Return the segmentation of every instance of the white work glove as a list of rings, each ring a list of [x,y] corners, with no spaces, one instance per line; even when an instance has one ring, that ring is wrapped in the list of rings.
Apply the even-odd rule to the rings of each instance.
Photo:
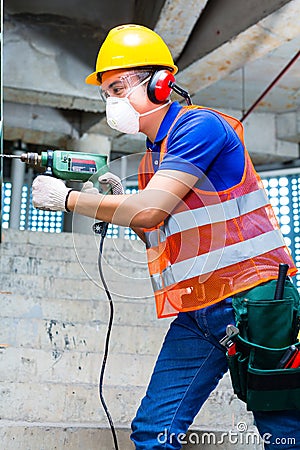
[[[72,189],[66,187],[63,181],[50,176],[40,175],[34,179],[32,186],[32,194],[33,204],[35,208],[44,210],[55,211],[69,211],[66,208],[67,198],[69,194]]]
[[[121,181],[119,177],[109,172],[104,173],[106,174],[101,175],[98,179],[99,182],[103,193],[109,193],[110,189],[112,193],[114,195],[120,195],[124,194],[124,190]]]
[[[98,195],[99,195],[99,191],[98,190],[93,184],[91,181],[88,181],[83,184],[83,186],[81,192],[89,194]]]

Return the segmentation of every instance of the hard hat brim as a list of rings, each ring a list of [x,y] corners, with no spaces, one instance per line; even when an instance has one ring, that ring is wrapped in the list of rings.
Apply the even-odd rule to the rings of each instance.
[[[97,77],[97,73],[96,71],[92,73],[86,77],[85,82],[87,84],[93,85],[100,86],[101,83],[99,81]]]

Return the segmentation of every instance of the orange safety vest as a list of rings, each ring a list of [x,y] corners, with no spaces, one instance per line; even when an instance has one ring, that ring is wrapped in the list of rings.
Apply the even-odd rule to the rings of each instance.
[[[289,267],[289,275],[295,275],[297,270],[286,246],[275,215],[267,197],[261,180],[254,168],[244,143],[242,124],[236,119],[217,111],[235,130],[245,149],[245,169],[240,183],[224,191],[202,190],[196,184],[175,208],[165,221],[151,229],[144,229],[147,246],[148,265],[156,302],[157,314],[159,318],[177,315],[181,311],[191,311],[211,305],[235,294],[249,289],[264,282],[277,278],[279,263],[287,263]],[[139,189],[144,189],[154,174],[151,151],[148,149],[139,166]],[[161,146],[160,162],[167,151],[167,143],[170,132],[179,117],[187,111],[201,106],[186,106],[180,110]]]

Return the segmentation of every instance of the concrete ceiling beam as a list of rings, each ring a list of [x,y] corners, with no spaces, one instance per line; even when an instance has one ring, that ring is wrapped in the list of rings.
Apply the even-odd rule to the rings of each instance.
[[[177,77],[178,83],[188,90],[192,95],[224,78],[249,62],[261,58],[295,37],[299,35],[299,28],[298,21],[294,19],[300,16],[300,2],[297,0],[292,0],[281,8],[234,37],[202,58],[196,61],[179,73]]]
[[[70,113],[48,107],[19,104],[8,102],[4,102],[4,109],[5,124],[4,129],[4,139],[10,141],[21,140],[27,143],[38,145],[45,145],[61,147],[65,147],[69,139],[74,138],[79,138],[80,117],[75,118],[73,113],[70,117]]]
[[[46,106],[56,108],[63,108],[73,110],[73,109],[78,110],[103,113],[104,109],[104,104],[98,99],[94,99],[76,96],[77,95],[62,95],[61,93],[47,92],[30,89],[23,89],[20,87],[4,87],[4,93],[5,101],[18,103],[22,104],[26,104]]]
[[[187,4],[186,0],[175,0],[171,1],[166,1],[162,9],[158,20],[155,27],[156,32],[163,37],[171,52],[174,60],[176,60],[181,54],[195,25],[206,5],[208,0],[190,0],[188,4]]]
[[[35,23],[31,24],[13,16],[5,18],[4,27],[4,41],[3,45],[4,51],[3,81],[4,99],[11,102],[35,104],[61,108],[78,109],[85,111],[104,112],[105,106],[100,100],[97,88],[85,85],[85,77],[93,70],[79,54],[84,47],[88,53],[92,44],[87,36],[81,36],[75,28],[70,26],[64,34],[70,48],[66,49],[55,39],[58,35],[51,25]]]
[[[97,144],[100,151],[103,146],[98,144],[103,142],[107,143],[112,141],[108,133],[93,133],[93,128],[92,123],[99,122],[99,116],[94,114],[89,114],[78,111],[76,116],[72,111],[54,109],[49,107],[20,104],[5,102],[4,107],[5,122],[4,133],[4,139],[10,141],[16,141],[20,140],[26,143],[41,146],[58,147],[66,149],[71,149],[78,150],[77,142],[83,142],[86,147],[85,151],[89,151],[93,153],[97,152]],[[107,154],[107,144],[105,144],[105,151]],[[88,134],[85,129],[89,129]],[[109,126],[105,127],[109,130]]]

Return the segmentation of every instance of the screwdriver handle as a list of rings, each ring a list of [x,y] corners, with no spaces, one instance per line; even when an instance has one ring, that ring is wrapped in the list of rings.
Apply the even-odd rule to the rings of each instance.
[[[283,299],[284,291],[284,287],[287,274],[289,267],[289,265],[288,264],[280,263],[279,266],[278,277],[275,291],[274,300],[276,300]]]

